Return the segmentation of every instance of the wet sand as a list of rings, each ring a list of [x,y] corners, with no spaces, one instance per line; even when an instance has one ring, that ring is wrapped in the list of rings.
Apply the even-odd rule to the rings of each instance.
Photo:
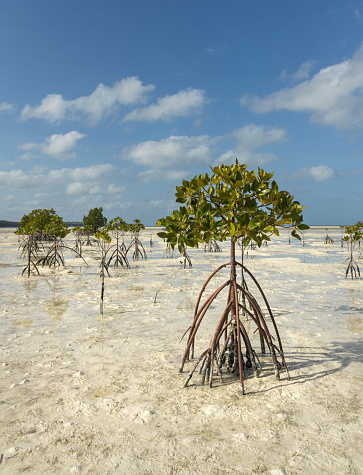
[[[324,244],[326,229],[315,227],[305,233],[306,246],[295,240],[288,244],[288,233],[284,232],[268,246],[248,253],[245,263],[258,279],[272,307],[281,336],[291,380],[282,372],[280,381],[275,380],[273,368],[268,358],[262,358],[264,372],[256,379],[251,372],[245,382],[246,395],[241,396],[238,377],[227,374],[223,385],[217,376],[213,387],[200,385],[200,376],[193,377],[190,385],[183,389],[186,374],[178,371],[185,346],[179,339],[191,323],[194,307],[200,288],[212,270],[228,260],[228,244],[224,242],[222,253],[205,253],[202,249],[190,251],[193,267],[181,270],[179,253],[167,259],[166,244],[156,236],[157,228],[149,228],[140,236],[148,255],[148,261],[131,262],[131,270],[111,270],[111,277],[106,277],[104,316],[100,315],[99,249],[95,246],[83,249],[88,268],[70,254],[66,254],[66,267],[59,270],[40,269],[41,276],[21,276],[24,263],[18,252],[17,238],[11,229],[0,230],[0,314],[2,333],[0,349],[0,452],[3,456],[0,473],[59,474],[250,474],[363,474],[362,434],[363,368],[363,281],[344,280],[346,251],[340,247],[340,228],[329,228],[328,234],[336,240],[333,244]],[[222,295],[213,305],[203,324],[197,339],[197,353],[206,349],[225,303]],[[223,282],[224,276],[217,276],[215,286]],[[148,245],[152,235],[155,247]]]

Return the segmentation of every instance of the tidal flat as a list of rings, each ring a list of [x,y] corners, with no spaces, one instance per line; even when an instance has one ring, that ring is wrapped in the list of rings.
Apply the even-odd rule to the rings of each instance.
[[[282,370],[280,381],[276,380],[269,358],[261,357],[263,372],[258,379],[250,373],[245,381],[246,395],[241,395],[238,377],[230,374],[223,382],[216,378],[212,388],[201,384],[197,373],[185,389],[183,385],[191,362],[181,374],[179,369],[186,342],[179,340],[192,322],[195,303],[202,285],[213,270],[229,260],[229,243],[222,243],[222,253],[204,252],[203,248],[188,250],[194,267],[183,269],[178,251],[168,254],[165,241],[157,237],[158,228],[146,228],[140,237],[148,256],[148,260],[130,261],[130,269],[110,269],[111,276],[105,278],[104,313],[100,315],[100,251],[97,245],[82,248],[88,266],[69,252],[65,256],[66,266],[54,269],[40,267],[40,276],[22,276],[25,261],[21,258],[14,229],[0,229],[0,319],[2,328],[0,350],[0,439],[1,473],[58,474],[219,474],[363,474],[362,432],[363,416],[363,280],[345,279],[347,248],[342,246],[340,227],[313,227],[304,234],[305,247],[284,230],[265,247],[247,252],[244,263],[257,278],[272,308],[279,330],[291,379]],[[213,304],[205,318],[196,342],[197,353],[206,349],[225,304],[225,296],[220,296]],[[226,278],[219,274],[210,288],[216,288]],[[327,232],[334,242],[325,244]],[[72,237],[64,239],[72,245]]]

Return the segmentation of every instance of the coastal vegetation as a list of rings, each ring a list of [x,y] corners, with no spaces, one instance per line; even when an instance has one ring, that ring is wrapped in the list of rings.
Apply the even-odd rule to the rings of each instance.
[[[206,251],[213,241],[221,249],[220,242],[228,242],[230,259],[214,270],[201,287],[191,324],[185,333],[187,341],[180,368],[181,372],[185,370],[186,362],[192,362],[183,385],[187,386],[200,370],[202,383],[208,382],[211,387],[218,376],[224,381],[226,373],[238,374],[241,392],[245,392],[245,380],[251,372],[258,377],[264,361],[258,353],[270,355],[277,380],[282,368],[288,373],[282,343],[273,313],[260,283],[245,265],[246,250],[263,246],[274,235],[278,236],[280,227],[290,229],[289,234],[298,239],[308,227],[302,221],[302,207],[287,191],[280,191],[272,173],[268,173],[261,169],[251,171],[236,161],[235,165],[214,167],[211,174],[200,175],[176,188],[176,201],[182,205],[165,218],[160,219],[157,224],[165,228],[157,234],[165,241],[170,250],[178,249],[185,260],[187,248],[195,248],[202,245]],[[28,262],[22,273],[39,274],[39,265],[47,265],[54,268],[65,264],[63,250],[71,248],[63,240],[71,231],[53,209],[39,209],[23,216],[19,228],[14,232],[19,236],[22,255]],[[130,268],[125,252],[135,246],[134,253],[138,251],[142,259],[146,258],[145,250],[139,240],[139,235],[145,227],[138,218],[129,226],[120,216],[111,220],[95,232],[79,227],[73,229],[75,239],[91,238],[98,242],[101,252],[101,293],[100,314],[104,313],[105,275],[109,275],[109,267]],[[348,266],[345,277],[360,278],[357,253],[362,237],[362,223],[358,222],[353,226],[346,226],[344,239],[349,249]],[[221,297],[223,292],[227,297],[223,310],[218,314],[209,345],[196,350],[202,322],[213,312],[213,303]],[[229,276],[209,291],[210,287],[225,270]],[[82,258],[82,244],[76,244],[75,253]],[[166,284],[164,282],[155,294],[154,303]],[[171,273],[169,279],[186,266],[185,264]],[[239,248],[240,262],[236,257],[236,243]],[[253,337],[254,332],[259,342]]]
[[[17,227],[18,227],[20,223],[18,222],[4,220],[0,220],[0,228]]]
[[[300,240],[301,233],[310,227],[302,223],[302,206],[286,191],[280,191],[277,184],[273,179],[273,173],[268,173],[261,169],[248,171],[246,164],[240,164],[237,159],[234,165],[223,165],[212,168],[212,174],[199,175],[189,181],[183,180],[182,185],[176,187],[176,203],[186,204],[167,216],[156,223],[165,229],[157,234],[183,255],[186,246],[196,247],[200,244],[208,244],[211,239],[221,242],[230,240],[230,261],[218,267],[208,278],[202,287],[197,301],[191,326],[187,329],[184,335],[188,334],[187,342],[180,369],[181,373],[186,362],[194,358],[194,350],[197,333],[202,321],[211,305],[224,289],[228,295],[225,308],[219,318],[209,345],[195,360],[183,386],[188,384],[198,366],[202,375],[202,384],[207,380],[212,387],[215,369],[223,381],[223,368],[230,372],[239,374],[241,391],[244,395],[244,382],[248,369],[252,368],[257,377],[261,366],[257,353],[253,346],[245,324],[248,318],[253,321],[259,334],[262,355],[267,345],[275,370],[276,379],[280,378],[281,363],[277,360],[280,355],[283,366],[287,369],[280,337],[272,311],[258,281],[245,266],[243,260],[244,249],[253,242],[260,247],[265,242],[270,241],[271,234],[279,235],[278,227],[290,227],[292,236]],[[229,278],[215,290],[202,303],[202,297],[208,285],[219,272],[229,268]],[[258,299],[264,303],[274,330],[271,334],[266,319]],[[242,262],[236,261],[236,244],[239,239],[242,249]],[[249,290],[246,279],[250,280],[257,290],[254,296]],[[241,280],[237,279],[237,268],[242,269]]]
[[[147,259],[147,255],[143,245],[139,238],[141,231],[146,228],[139,219],[135,219],[128,227],[128,230],[131,234],[132,239],[126,251],[126,256],[130,249],[134,248],[133,256],[133,260]]]
[[[90,210],[88,214],[83,217],[84,231],[87,232],[91,232],[94,234],[102,228],[106,226],[107,222],[107,218],[103,216],[103,209],[104,208],[100,207],[98,208],[94,208]]]
[[[98,239],[101,244],[102,252],[102,269],[106,269],[107,274],[109,275],[108,269],[111,264],[115,267],[120,267],[118,266],[129,268],[129,264],[125,250],[124,237],[129,227],[123,219],[118,217],[111,220],[109,224],[95,233],[95,238]],[[112,238],[116,238],[116,244],[110,245]],[[120,242],[121,238],[123,242]]]
[[[345,262],[349,262],[348,263],[345,274],[346,279],[350,272],[351,279],[355,278],[360,280],[360,270],[356,259],[355,258],[354,253],[356,249],[360,247],[360,242],[363,236],[362,230],[363,226],[362,222],[359,221],[354,225],[344,227],[345,235],[341,240],[347,243],[349,255]]]
[[[129,225],[120,217],[116,217],[109,222],[105,229],[106,233],[116,240],[116,244],[115,244],[108,249],[107,253],[111,253],[106,263],[107,269],[112,263],[114,267],[120,267],[118,266],[129,268],[128,260],[126,255],[127,251],[124,240],[126,232],[129,230]]]
[[[82,257],[78,251],[71,248],[62,240],[70,231],[61,217],[57,215],[53,208],[49,209],[37,209],[22,217],[19,228],[15,232],[21,239],[19,248],[21,249],[22,253],[27,259],[27,264],[23,271],[23,275],[26,271],[29,277],[32,272],[39,274],[38,265],[53,267],[64,265],[64,256],[63,251],[67,249],[74,252],[80,257]],[[47,250],[44,246],[42,242],[50,242],[51,244]],[[42,251],[46,253],[36,261],[34,260],[39,256]]]

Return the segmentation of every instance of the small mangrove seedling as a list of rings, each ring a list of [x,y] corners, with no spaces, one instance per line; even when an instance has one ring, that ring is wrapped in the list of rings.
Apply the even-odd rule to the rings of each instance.
[[[126,247],[124,243],[124,238],[125,234],[128,229],[128,226],[122,218],[118,217],[111,220],[105,228],[106,233],[111,236],[116,240],[116,244],[113,245],[108,248],[105,255],[105,265],[107,270],[112,263],[115,268],[119,266],[129,268],[129,263],[126,254]],[[107,254],[111,254],[108,258]]]
[[[342,232],[341,239],[341,248],[345,247],[344,246],[344,234],[345,226],[340,226],[341,232]]]
[[[170,244],[171,243],[167,243],[166,250],[166,258],[168,259],[173,258],[173,250]]]
[[[300,239],[300,233],[309,227],[302,223],[302,206],[286,191],[280,191],[276,182],[272,180],[273,173],[268,173],[259,168],[257,172],[247,170],[247,165],[240,164],[237,159],[235,164],[229,166],[225,164],[212,168],[213,175],[204,174],[195,177],[190,181],[183,180],[182,186],[176,187],[176,202],[185,204],[165,218],[160,219],[157,224],[165,229],[157,234],[168,241],[173,249],[176,245],[182,255],[186,246],[197,247],[199,243],[208,243],[211,238],[221,241],[230,240],[230,261],[218,267],[207,279],[200,292],[196,305],[192,323],[184,335],[188,334],[187,342],[180,369],[181,373],[187,360],[193,359],[197,333],[206,314],[223,290],[227,296],[226,306],[219,318],[208,347],[204,349],[193,363],[184,384],[186,387],[199,365],[202,376],[202,385],[207,380],[211,387],[216,373],[223,381],[223,371],[238,373],[241,391],[244,395],[244,381],[251,367],[257,377],[261,365],[256,351],[252,346],[253,324],[260,337],[262,354],[268,348],[275,371],[276,378],[280,379],[280,369],[283,364],[288,374],[281,340],[272,311],[258,281],[242,262],[237,262],[235,249],[237,241],[241,239],[245,249],[252,240],[260,247],[264,241],[269,241],[272,234],[279,235],[278,227],[290,227],[292,236]],[[253,283],[266,308],[273,330],[268,329],[267,319],[261,310],[261,305],[256,305],[257,299],[237,278],[237,268],[242,268],[244,281],[247,276]],[[207,286],[218,273],[224,269],[229,269],[229,277],[202,302],[202,298]],[[249,316],[249,326],[245,325],[244,314]],[[249,305],[244,304],[241,293]],[[280,356],[282,365],[278,360]]]
[[[96,243],[97,243],[97,239],[95,239],[93,232],[89,231],[85,231],[84,227],[78,226],[74,226],[76,227],[72,228],[72,233],[74,234],[75,238],[75,245],[74,249],[82,256],[82,247],[85,246],[91,246]]]
[[[350,272],[351,280],[352,278],[360,279],[360,270],[357,262],[354,258],[354,250],[358,247],[363,235],[361,231],[362,223],[358,222],[354,225],[348,226],[345,227],[345,236],[341,239],[345,242],[347,242],[349,257],[344,261],[349,263],[348,264],[345,275],[346,279]]]
[[[30,235],[23,236],[21,245],[22,251],[22,257],[26,257],[27,261],[27,267],[26,265],[22,272],[22,276],[26,271],[29,279],[30,274],[40,275],[38,268],[36,264],[35,260],[37,256],[37,251],[39,248],[34,234],[28,234]]]
[[[190,257],[186,251],[186,249],[184,249],[183,255],[184,259],[183,266],[184,264],[184,269],[185,269],[187,265],[187,263],[189,268],[192,268],[192,262]]]
[[[208,243],[205,243],[204,247],[204,251],[207,252],[222,252],[222,249],[214,238],[211,238]]]
[[[101,257],[101,269],[100,273],[101,281],[100,307],[100,315],[103,316],[104,310],[104,304],[105,282],[105,269],[109,275],[108,269],[105,264],[106,255],[108,247],[111,241],[111,237],[106,230],[100,230],[95,233],[96,240],[98,239],[102,254]]]
[[[185,269],[185,266],[183,261],[180,261],[181,266],[176,270],[171,273],[169,277],[165,280],[157,291],[154,298],[154,304],[156,303],[157,297],[159,293],[166,283],[177,274],[180,270]]]
[[[74,250],[77,251],[82,257],[82,247],[85,246],[92,246],[94,242],[95,244],[97,241],[94,237],[93,232],[88,231],[87,233],[82,226],[76,226],[72,228],[72,233],[74,234],[75,238],[75,245]]]
[[[130,249],[134,246],[133,260],[147,259],[147,255],[143,245],[142,244],[139,239],[140,232],[146,228],[139,219],[135,219],[132,224],[128,225],[128,230],[130,231],[132,240],[127,249],[126,254],[127,255]]]
[[[326,234],[325,240],[325,244],[333,244],[334,242],[334,241],[328,234],[328,232]],[[328,231],[328,227],[327,229],[326,227],[326,231]]]

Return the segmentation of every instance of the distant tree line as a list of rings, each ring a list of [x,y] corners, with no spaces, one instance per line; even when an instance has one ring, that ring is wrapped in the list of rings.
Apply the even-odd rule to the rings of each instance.
[[[0,226],[1,228],[6,227],[19,227],[20,223],[19,222],[15,222],[4,220],[0,220]]]
[[[4,228],[10,227],[8,228],[14,227],[18,227],[20,226],[20,222],[15,222],[4,220],[0,220],[0,228]],[[83,223],[81,222],[76,222],[73,221],[69,222],[65,222],[65,223],[68,227],[83,226]]]

